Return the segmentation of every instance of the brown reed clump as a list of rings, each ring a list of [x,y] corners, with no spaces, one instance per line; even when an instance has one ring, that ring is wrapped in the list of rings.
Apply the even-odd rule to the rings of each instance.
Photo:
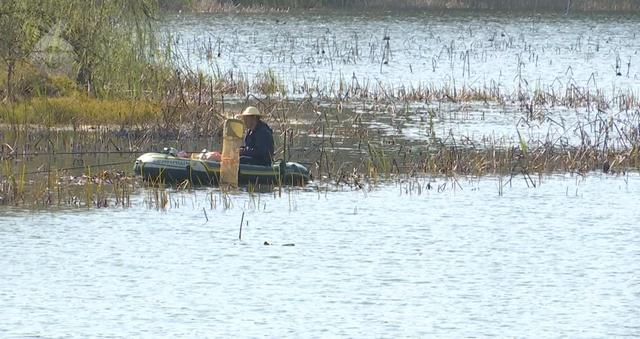
[[[96,208],[117,207],[127,208],[131,206],[131,195],[140,184],[137,179],[125,175],[119,171],[102,171],[95,174],[88,173],[80,176],[72,176],[59,172],[36,176],[30,175],[24,170],[17,174],[10,174],[0,179],[0,205],[17,206],[25,206],[33,208],[72,207]]]

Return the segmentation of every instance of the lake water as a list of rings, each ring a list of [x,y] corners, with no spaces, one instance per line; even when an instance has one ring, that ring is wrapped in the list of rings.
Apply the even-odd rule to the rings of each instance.
[[[536,188],[519,177],[509,178],[424,178],[412,183],[393,179],[359,191],[318,184],[277,194],[239,192],[225,198],[217,189],[169,192],[169,209],[156,209],[151,189],[139,189],[131,196],[131,208],[56,208],[40,210],[0,207],[0,337],[489,337],[640,337],[640,210],[640,174],[634,171],[621,176],[592,173],[583,176],[560,174],[535,177]],[[640,91],[640,39],[637,35],[639,15],[515,15],[460,12],[435,13],[178,15],[167,18],[162,27],[177,37],[187,64],[213,72],[242,74],[249,79],[271,68],[291,86],[309,81],[327,89],[339,80],[411,86],[463,86],[497,86],[506,93],[537,88],[558,92],[573,84],[612,93]],[[521,119],[527,113],[514,105],[475,103],[414,103],[391,113],[385,107],[372,109],[358,103],[350,106],[373,135],[370,141],[385,145],[384,138],[394,138],[418,148],[451,135],[478,144],[518,145],[521,136],[530,142],[552,140],[559,145],[601,145],[605,139],[609,148],[626,149],[640,138],[640,113],[636,110],[599,112],[593,108],[548,107],[540,119]],[[34,170],[109,162],[128,172],[137,154],[116,154],[27,158]],[[358,162],[351,112],[330,114],[327,133],[336,132],[336,149]],[[313,112],[302,112],[299,135],[292,145],[311,162],[320,157],[313,151],[324,125]],[[136,140],[96,138],[85,151],[135,150]],[[136,150],[166,145],[195,150],[211,145],[213,140],[149,140]],[[72,151],[73,140],[61,131],[50,143],[61,150]],[[389,36],[391,53],[388,64],[380,66],[385,33]],[[25,151],[50,152],[36,136]],[[242,240],[238,240],[239,226],[244,212]],[[613,131],[602,138],[607,122]],[[23,168],[19,157],[13,168]],[[11,132],[0,136],[14,140]]]
[[[640,175],[616,176],[593,174],[585,178],[560,175],[545,177],[537,188],[528,188],[522,179],[515,178],[500,197],[497,178],[459,179],[459,186],[443,179],[431,179],[431,191],[423,180],[421,192],[402,184],[384,184],[370,191],[319,191],[313,188],[293,191],[276,198],[271,192],[251,197],[247,193],[231,196],[232,207],[224,210],[219,202],[212,210],[209,190],[172,194],[172,208],[162,212],[144,207],[145,194],[136,195],[131,209],[36,211],[4,209],[0,212],[0,268],[0,336],[5,337],[121,337],[143,336],[152,337],[455,337],[632,337],[640,335],[640,233],[637,203],[640,198]],[[242,241],[237,240],[243,210],[245,222]]]
[[[529,92],[538,89],[561,95],[572,85],[611,94],[630,91],[637,94],[640,89],[640,38],[637,27],[640,20],[640,13],[575,15],[525,13],[513,14],[470,11],[431,12],[347,13],[340,14],[317,12],[278,14],[213,15],[209,14],[170,15],[160,29],[172,35],[185,64],[217,74],[232,73],[251,79],[271,68],[294,93],[304,83],[320,88],[327,94],[342,80],[348,85],[357,84],[376,90],[379,84],[393,88],[414,86],[496,88],[503,93]],[[385,37],[389,38],[389,55],[387,64],[382,63],[386,47]]]

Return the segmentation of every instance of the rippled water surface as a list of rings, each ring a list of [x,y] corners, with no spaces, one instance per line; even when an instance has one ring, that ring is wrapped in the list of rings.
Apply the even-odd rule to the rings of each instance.
[[[219,200],[212,210],[210,196],[220,196],[216,190],[171,195],[171,208],[164,212],[145,207],[146,193],[140,192],[130,209],[39,211],[0,209],[0,337],[44,336],[49,337],[137,336],[304,337],[485,337],[607,337],[640,335],[640,213],[637,208],[640,197],[640,175],[612,176],[593,174],[586,178],[566,176],[543,177],[538,188],[530,188],[518,177],[498,195],[498,179],[459,179],[459,184],[433,178],[430,191],[422,181],[420,191],[407,185],[385,184],[369,192],[355,191],[319,192],[313,189],[283,193],[281,198],[269,193],[249,197],[248,193],[231,196],[232,208],[224,210]],[[242,211],[246,222],[242,241],[237,240]]]

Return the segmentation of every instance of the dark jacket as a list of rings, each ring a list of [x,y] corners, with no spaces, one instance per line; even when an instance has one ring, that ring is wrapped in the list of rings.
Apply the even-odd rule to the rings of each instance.
[[[246,158],[251,158],[247,162],[256,165],[271,165],[274,154],[274,143],[272,130],[266,123],[259,121],[254,130],[248,130],[244,140],[244,145],[241,149],[240,156]]]

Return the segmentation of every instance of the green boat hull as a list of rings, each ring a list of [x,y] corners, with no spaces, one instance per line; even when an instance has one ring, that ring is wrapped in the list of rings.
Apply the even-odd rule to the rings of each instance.
[[[163,153],[147,153],[138,157],[134,165],[134,173],[145,180],[153,183],[178,184],[189,182],[193,185],[202,186],[215,186],[219,185],[220,169],[220,162],[203,160],[186,159]],[[311,175],[307,168],[298,163],[292,162],[285,163],[276,162],[271,166],[261,166],[242,164],[240,166],[238,180],[239,184],[244,185],[304,185],[311,180]]]

